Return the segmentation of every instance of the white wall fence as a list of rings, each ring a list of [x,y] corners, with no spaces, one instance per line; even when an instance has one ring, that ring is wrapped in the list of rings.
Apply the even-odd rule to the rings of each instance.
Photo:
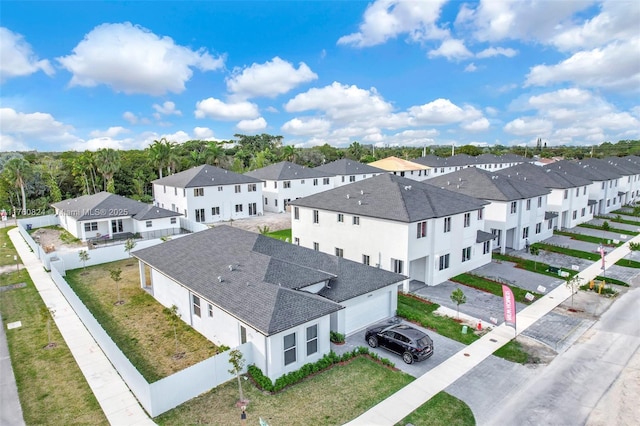
[[[82,302],[63,277],[66,270],[83,267],[77,252],[61,252],[45,253],[25,229],[28,223],[33,228],[58,224],[57,217],[52,215],[41,217],[18,220],[18,229],[25,240],[42,261],[46,262],[52,279],[74,310],[87,329],[143,407],[151,417],[155,417],[177,406],[234,378],[228,371],[231,367],[229,360],[229,351],[219,354],[153,383],[148,383],[118,347]],[[86,262],[87,266],[128,258],[123,246],[113,246],[102,249],[90,251],[90,259]],[[246,367],[254,362],[254,346],[249,342],[237,347],[243,353]],[[138,241],[134,250],[158,244],[161,240]]]
[[[210,228],[206,225],[201,223],[194,222],[183,217],[179,217],[180,223],[180,227],[191,232],[197,232],[205,230]]]

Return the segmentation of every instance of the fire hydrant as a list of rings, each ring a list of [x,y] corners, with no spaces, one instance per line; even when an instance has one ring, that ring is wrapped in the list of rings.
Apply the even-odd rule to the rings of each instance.
[[[477,325],[477,330],[480,331],[482,330],[482,323],[480,320]]]

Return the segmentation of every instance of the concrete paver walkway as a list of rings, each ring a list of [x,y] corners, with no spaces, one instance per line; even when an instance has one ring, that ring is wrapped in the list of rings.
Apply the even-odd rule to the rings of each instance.
[[[450,358],[347,424],[352,425],[393,425],[400,421],[435,395],[449,386],[488,357],[497,349],[528,328],[571,296],[571,291],[565,286],[559,286],[531,305],[518,312],[517,321],[517,330],[502,324],[486,334],[480,339],[462,350]],[[606,255],[606,266],[611,265],[628,254],[630,251],[628,242]],[[596,262],[578,274],[585,283],[601,273],[601,262]],[[636,236],[629,241],[640,242],[640,236]]]
[[[30,276],[46,305],[55,310],[56,314],[54,320],[109,422],[113,425],[123,426],[128,425],[151,425],[155,424],[147,415],[80,320],[42,265],[37,256],[33,253],[16,228],[8,233]]]

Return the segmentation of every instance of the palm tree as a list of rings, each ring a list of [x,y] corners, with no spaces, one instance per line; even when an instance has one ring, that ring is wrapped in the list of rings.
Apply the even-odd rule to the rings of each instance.
[[[13,158],[4,165],[3,174],[6,174],[7,180],[12,183],[14,187],[20,189],[22,200],[22,215],[26,214],[26,205],[25,182],[31,170],[30,163],[23,158]]]
[[[171,149],[171,143],[169,142],[164,137],[159,140],[154,140],[153,144],[149,145],[149,152],[153,165],[158,168],[158,172],[159,178],[163,178],[163,168],[167,165],[168,161],[169,153]]]
[[[223,158],[225,154],[220,142],[209,142],[206,147],[204,154],[204,159],[207,164],[211,164],[215,166],[219,165],[221,159]]]
[[[110,192],[115,193],[113,177],[119,170],[121,165],[119,152],[110,148],[104,148],[96,151],[96,157],[97,169],[100,174],[102,174],[104,182],[104,189]]]

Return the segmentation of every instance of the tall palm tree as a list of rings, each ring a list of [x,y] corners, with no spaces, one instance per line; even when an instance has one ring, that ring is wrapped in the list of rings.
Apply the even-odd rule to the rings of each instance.
[[[206,147],[204,154],[205,161],[207,164],[211,164],[215,166],[219,166],[220,160],[225,156],[224,150],[222,147],[222,143],[218,142],[209,142]]]
[[[113,180],[113,176],[119,171],[121,165],[119,152],[110,148],[104,148],[96,151],[96,157],[97,169],[100,174],[102,174],[104,182],[104,189],[110,192],[114,193],[115,189]]]
[[[22,202],[22,207],[21,211],[23,215],[26,214],[26,205],[25,182],[31,170],[30,163],[20,156],[19,158],[13,158],[4,164],[3,174],[6,174],[6,178],[13,184],[15,188],[19,188],[21,192]]]
[[[154,140],[153,144],[149,145],[149,152],[153,165],[158,168],[158,172],[159,178],[163,178],[163,168],[167,166],[169,154],[171,149],[171,143],[169,142],[164,137],[159,140]]]

